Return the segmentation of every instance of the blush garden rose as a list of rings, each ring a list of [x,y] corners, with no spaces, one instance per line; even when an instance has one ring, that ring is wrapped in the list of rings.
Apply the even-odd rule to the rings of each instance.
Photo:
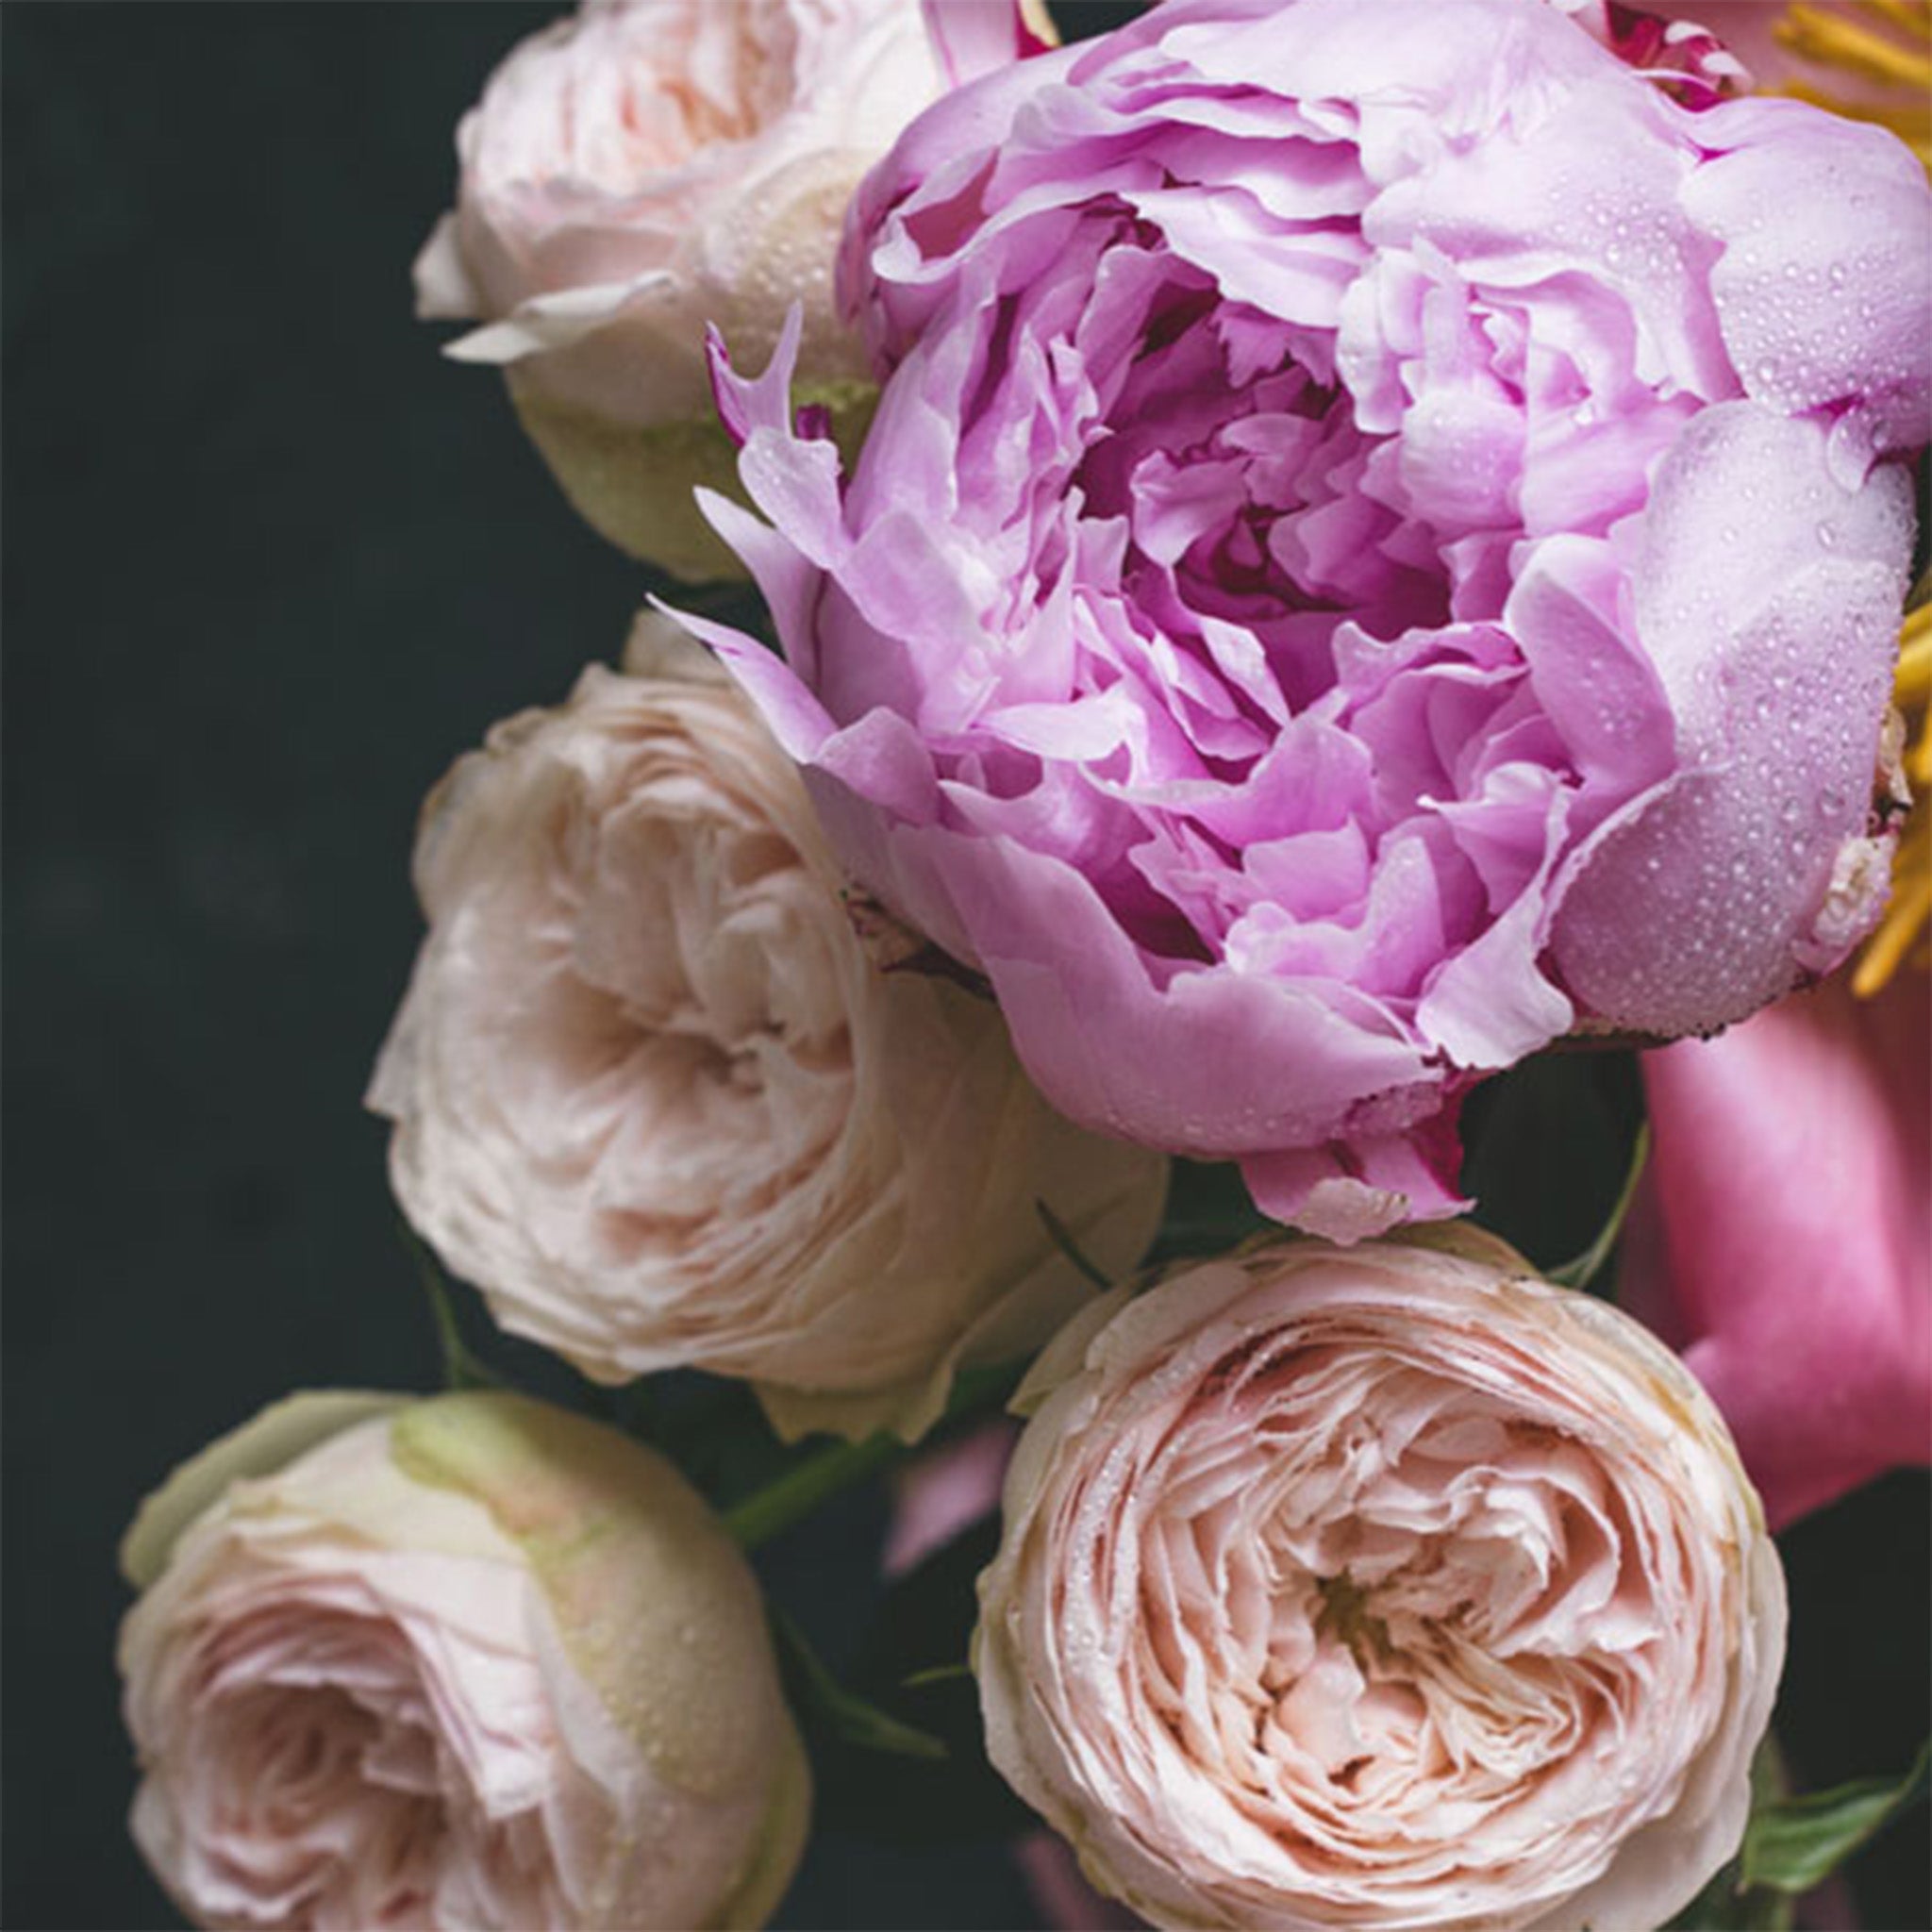
[[[1500,1242],[1455,1227],[1409,1243],[1289,1243],[1192,1267],[1140,1296],[1091,1310],[1048,1348],[1020,1399],[1038,1403],[1006,1479],[1003,1546],[983,1579],[974,1656],[991,1759],[1073,1845],[1090,1880],[1158,1925],[1287,1932],[1330,1927],[1639,1932],[1663,1924],[1734,1853],[1749,1812],[1749,1761],[1769,1717],[1785,1645],[1783,1578],[1760,1512],[1717,1410],[1673,1355],[1610,1306],[1538,1282]]]
[[[458,359],[503,367],[520,418],[580,514],[613,542],[688,579],[735,574],[736,564],[691,508],[691,484],[728,480],[731,450],[712,419],[703,347],[706,325],[720,326],[738,353],[764,358],[792,301],[805,308],[800,379],[846,433],[862,424],[873,392],[862,347],[836,316],[831,287],[838,234],[854,186],[913,114],[981,60],[1012,59],[1032,42],[1016,5],[987,0],[975,34],[938,40],[908,0],[594,0],[571,18],[523,42],[503,63],[457,133],[461,175],[456,209],[440,222],[415,265],[419,315],[482,323],[449,348]]]
[[[810,1789],[804,1751],[783,1703],[757,1581],[705,1504],[663,1458],[583,1419],[519,1397],[483,1392],[422,1400],[332,1392],[290,1397],[193,1458],[144,1505],[123,1548],[124,1567],[142,1594],[121,1629],[126,1717],[142,1764],[132,1830],[157,1877],[192,1921],[208,1926],[494,1928],[494,1932],[763,1924],[789,1882],[805,1840]]]
[[[1179,1153],[1240,1161],[1264,1211],[1341,1240],[1457,1208],[1455,1108],[1474,1082],[1572,1031],[1678,1036],[1735,1021],[1843,958],[1882,908],[1892,837],[1874,796],[1913,525],[1904,453],[1925,440],[1928,185],[1892,137],[1789,100],[1674,101],[1669,77],[1635,72],[1555,8],[1497,0],[1168,0],[1114,34],[997,72],[923,113],[865,185],[848,231],[844,286],[886,384],[856,465],[786,407],[790,346],[757,384],[720,375],[757,518],[721,501],[711,514],[763,587],[788,659],[705,625],[802,764],[843,858],[897,911],[991,979],[1035,1079],[1073,1118]]]
[[[803,785],[748,701],[704,653],[663,619],[641,619],[625,676],[593,666],[563,708],[521,714],[457,765],[425,808],[416,880],[430,929],[371,1087],[370,1105],[395,1122],[390,1172],[406,1214],[454,1270],[481,1288],[502,1325],[549,1346],[601,1381],[688,1365],[752,1379],[780,1427],[917,1433],[937,1416],[956,1368],[1035,1348],[1090,1292],[1037,1209],[1042,1200],[1095,1264],[1116,1277],[1136,1263],[1161,1219],[1166,1162],[1145,1150],[1089,1134],[1058,1117],[1029,1084],[991,1002],[926,973],[882,970],[860,941]]]

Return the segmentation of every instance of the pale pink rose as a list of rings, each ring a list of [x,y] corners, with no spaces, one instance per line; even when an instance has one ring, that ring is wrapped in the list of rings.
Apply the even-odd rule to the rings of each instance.
[[[802,782],[743,694],[667,622],[642,620],[631,660],[641,675],[588,669],[566,706],[513,717],[457,765],[425,808],[415,874],[430,929],[371,1088],[370,1105],[395,1122],[390,1173],[406,1214],[457,1273],[481,1288],[498,1320],[608,1382],[681,1365],[753,1379],[780,1427],[919,1432],[939,1413],[956,1367],[1029,1352],[1091,1293],[1037,1209],[1043,1200],[1098,1267],[1116,1276],[1135,1265],[1159,1222],[1166,1182],[1162,1158],[1074,1127],[1056,1115],[1026,1080],[991,1003],[926,973],[883,971],[860,942]]]
[[[456,358],[503,366],[524,422],[580,511],[610,540],[689,578],[736,573],[690,505],[691,485],[729,475],[729,446],[713,424],[705,356],[707,323],[755,361],[770,356],[790,303],[804,305],[803,376],[810,394],[856,427],[873,393],[864,352],[836,316],[830,286],[841,224],[856,183],[914,114],[952,84],[1032,45],[1014,0],[982,0],[964,27],[941,40],[909,0],[594,0],[572,17],[522,42],[500,66],[457,133],[461,175],[456,209],[439,224],[414,267],[420,315],[483,323],[449,348]]]
[[[1841,978],[1779,1004],[1711,1042],[1686,1042],[1642,1057],[1657,1152],[1646,1206],[1623,1270],[1624,1294],[1674,1344],[1724,1411],[1774,1524],[1779,1526],[1896,1465],[1932,1463],[1932,1016],[1924,975],[1906,972],[1873,1001],[1857,1000]]]
[[[1785,1640],[1783,1579],[1757,1505],[1715,1408],[1670,1352],[1611,1307],[1533,1280],[1509,1250],[1470,1229],[1451,1229],[1413,1244],[1291,1243],[1191,1268],[1135,1300],[1121,1296],[1070,1326],[1041,1358],[1021,1403],[1043,1396],[1010,1467],[1001,1555],[983,1577],[974,1655],[992,1762],[1073,1845],[1089,1880],[1158,1925],[1298,1932],[1303,1928],[1657,1928],[1737,1849],[1748,1811],[1748,1765],[1772,1707]]]
[[[121,1628],[125,1712],[143,1772],[131,1827],[156,1875],[192,1922],[224,1927],[601,1928],[762,1924],[789,1882],[806,1838],[810,1781],[802,1748],[782,1700],[757,1582],[713,1516],[669,1463],[609,1430],[517,1396],[464,1393],[424,1401],[332,1393],[291,1397],[201,1454],[143,1506],[122,1554],[141,1595]]]

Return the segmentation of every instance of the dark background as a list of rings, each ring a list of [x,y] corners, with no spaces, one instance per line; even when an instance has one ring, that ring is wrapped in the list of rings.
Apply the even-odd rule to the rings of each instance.
[[[420,933],[407,871],[416,805],[449,760],[509,710],[560,699],[584,660],[613,656],[648,579],[576,523],[519,436],[494,376],[445,363],[411,314],[408,265],[453,187],[452,128],[502,53],[558,9],[518,5],[13,5],[0,12],[0,131],[4,131],[4,1701],[0,1916],[8,1926],[124,1927],[176,1924],[124,1832],[134,1772],[117,1711],[115,1541],[142,1494],[203,1442],[297,1385],[435,1386],[437,1350],[382,1174],[383,1132],[358,1103]],[[1783,1736],[1806,1783],[1904,1767],[1927,1725],[1928,1491],[1923,1477],[1896,1476],[1786,1538],[1795,1607]],[[778,1923],[790,1926],[1023,1926],[1033,1923],[1012,1872],[992,1842],[895,1852],[848,1824],[819,1834]],[[861,1496],[763,1561],[774,1591],[836,1641],[846,1616],[831,1578],[867,1564],[882,1507]],[[1928,1925],[1923,1811],[1856,1867],[1870,1928]]]

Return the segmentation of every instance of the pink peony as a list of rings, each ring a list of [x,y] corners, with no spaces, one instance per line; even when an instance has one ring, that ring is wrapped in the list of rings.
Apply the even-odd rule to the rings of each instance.
[[[1924,439],[1925,179],[1892,138],[1785,100],[1685,105],[1550,7],[1501,0],[1172,0],[1118,33],[993,74],[923,114],[859,192],[842,270],[887,387],[851,475],[810,418],[790,421],[791,341],[758,382],[718,371],[744,487],[770,523],[712,498],[707,510],[766,592],[786,660],[702,622],[803,765],[842,858],[878,894],[991,981],[1029,1070],[1056,1104],[1086,1124],[1196,1157],[1240,1159],[1264,1209],[1342,1239],[1455,1207],[1455,1103],[1473,1081],[1575,1029],[1677,1035],[1734,1021],[1840,958],[1882,906],[1890,844],[1872,807],[1912,521],[1900,450]]]
[[[1774,1525],[1781,1525],[1895,1465],[1932,1463],[1932,1025],[1924,976],[1905,974],[1874,1002],[1858,1002],[1840,980],[1777,1006],[1714,1042],[1683,1042],[1643,1059],[1658,1158],[1651,1194],[1624,1274],[1630,1300],[1675,1345],[1724,1411]]]

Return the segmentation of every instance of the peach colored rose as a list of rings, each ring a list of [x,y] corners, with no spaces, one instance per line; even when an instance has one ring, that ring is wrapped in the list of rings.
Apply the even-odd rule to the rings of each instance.
[[[778,1685],[757,1582],[716,1520],[669,1463],[609,1430],[517,1396],[472,1393],[422,1400],[330,1392],[292,1396],[202,1453],[145,1504],[124,1547],[124,1567],[143,1593],[123,1623],[120,1650],[126,1715],[142,1767],[132,1831],[159,1880],[191,1921],[209,1926],[547,1928],[761,1924],[791,1880],[808,1826],[809,1774]]]
[[[1784,1648],[1785,1592],[1758,1507],[1715,1409],[1670,1352],[1616,1309],[1533,1280],[1510,1251],[1469,1229],[1343,1250],[1307,1241],[1193,1267],[1139,1298],[1094,1309],[1051,1344],[1022,1401],[1043,1397],[1008,1472],[1001,1555],[983,1577],[974,1657],[993,1763],[1073,1845],[1090,1880],[1158,1925],[1300,1932],[1302,1927],[1654,1929],[1691,1897],[1737,1847],[1748,1810],[1748,1760],[1768,1719]]]
[[[692,483],[729,484],[732,448],[713,415],[704,345],[708,322],[755,364],[770,355],[790,303],[805,308],[804,391],[851,434],[862,427],[873,391],[863,349],[836,317],[830,286],[841,225],[855,184],[918,110],[973,70],[961,62],[1015,58],[1029,40],[1011,0],[987,0],[974,13],[1005,21],[1005,36],[954,33],[950,46],[932,37],[915,0],[592,0],[574,16],[522,42],[499,67],[457,134],[461,175],[456,209],[440,223],[415,264],[419,314],[483,323],[450,347],[456,358],[504,367],[521,418],[581,514],[614,542],[689,579],[739,574],[690,503]]]
[[[1119,1275],[1137,1262],[1161,1217],[1165,1161],[1065,1124],[1034,1091],[1012,1054],[997,1008],[958,986],[919,973],[881,971],[858,941],[803,783],[741,693],[674,625],[643,619],[628,676],[591,667],[563,708],[514,717],[455,768],[425,808],[415,874],[431,929],[371,1088],[371,1105],[396,1122],[390,1170],[405,1212],[457,1273],[479,1286],[504,1326],[550,1346],[602,1381],[688,1364],[753,1379],[780,1427],[919,1432],[938,1414],[956,1366],[1025,1353],[1089,1295],[1036,1208],[1043,1199],[1098,1266]]]

